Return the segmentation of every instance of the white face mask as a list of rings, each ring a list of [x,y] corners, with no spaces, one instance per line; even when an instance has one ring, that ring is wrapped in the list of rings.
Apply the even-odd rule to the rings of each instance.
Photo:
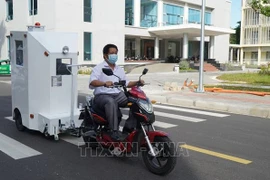
[[[115,64],[118,59],[118,55],[116,54],[109,54],[108,56],[108,60],[111,64]]]

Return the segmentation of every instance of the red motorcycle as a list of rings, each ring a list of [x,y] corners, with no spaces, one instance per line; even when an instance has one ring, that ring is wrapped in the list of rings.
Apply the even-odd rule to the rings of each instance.
[[[117,141],[111,138],[109,134],[108,121],[106,120],[105,113],[101,110],[96,108],[92,98],[87,98],[87,101],[83,111],[84,121],[82,124],[82,135],[85,142],[93,148],[99,146],[107,149],[114,155],[119,156],[125,154],[135,154],[141,152],[142,154],[143,160],[147,168],[153,173],[159,175],[165,175],[171,172],[174,168],[176,164],[176,151],[174,143],[169,138],[167,133],[155,130],[153,124],[155,121],[155,115],[153,109],[152,103],[141,89],[142,85],[139,80],[136,86],[127,91],[126,82],[119,78],[119,82],[115,83],[112,87],[122,87],[128,99],[127,107],[129,108],[134,120],[136,121],[136,127],[131,133],[123,133],[122,139]],[[102,72],[109,76],[115,75],[111,69],[104,68]],[[143,73],[139,78],[147,73],[148,69],[144,69]],[[119,122],[123,117],[119,116]]]

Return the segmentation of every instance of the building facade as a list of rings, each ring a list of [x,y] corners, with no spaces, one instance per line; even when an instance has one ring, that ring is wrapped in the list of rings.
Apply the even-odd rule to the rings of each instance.
[[[241,49],[240,61],[241,65],[243,63],[254,65],[259,65],[266,64],[270,62],[270,17],[267,17],[256,12],[249,6],[249,2],[251,2],[251,0],[242,0],[242,11],[241,30],[240,50]]]
[[[36,21],[45,26],[45,31],[54,31],[75,32],[79,34],[79,62],[82,64],[97,64],[103,60],[102,49],[106,43],[113,43],[117,45],[119,49],[119,63],[123,64],[125,58],[130,59],[142,58],[149,59],[166,59],[170,56],[182,58],[198,57],[200,52],[201,10],[201,0],[119,0],[115,1],[107,0],[84,0],[80,1],[68,0],[2,0],[0,3],[0,59],[5,59],[9,58],[9,52],[11,48],[9,44],[9,35],[10,31],[26,31],[28,25],[34,25]],[[209,58],[224,62],[228,60],[229,40],[229,35],[235,32],[230,27],[230,23],[231,1],[227,0],[206,0],[205,27],[205,59]]]

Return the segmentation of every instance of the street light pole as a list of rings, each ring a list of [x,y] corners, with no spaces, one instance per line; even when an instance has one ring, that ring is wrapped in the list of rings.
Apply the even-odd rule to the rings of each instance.
[[[205,1],[207,0],[202,0],[202,4],[201,17],[201,33],[200,50],[200,60],[199,77],[199,87],[197,88],[197,92],[204,92],[203,83],[203,73],[204,57],[204,51],[205,35],[204,37],[205,31]]]

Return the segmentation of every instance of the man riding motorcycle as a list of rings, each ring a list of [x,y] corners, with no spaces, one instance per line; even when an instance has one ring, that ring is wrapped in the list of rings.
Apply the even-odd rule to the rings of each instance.
[[[127,98],[124,92],[117,88],[110,88],[114,83],[119,81],[118,76],[122,80],[126,80],[126,84],[128,88],[135,86],[139,81],[131,81],[127,80],[124,70],[116,64],[118,57],[118,49],[116,45],[112,44],[107,44],[103,49],[103,55],[104,61],[94,67],[90,76],[89,87],[90,89],[94,89],[94,96],[95,94],[94,103],[97,108],[105,112],[105,116],[109,123],[109,127],[111,128],[110,135],[113,139],[118,140],[122,135],[119,131],[119,123],[118,117],[121,117],[121,112],[119,112],[119,107],[125,107],[127,104]],[[123,129],[123,132],[131,132],[134,126],[131,118],[127,120]],[[113,72],[116,76],[108,76],[102,72],[102,68],[111,68]],[[145,84],[142,79],[140,83]]]

